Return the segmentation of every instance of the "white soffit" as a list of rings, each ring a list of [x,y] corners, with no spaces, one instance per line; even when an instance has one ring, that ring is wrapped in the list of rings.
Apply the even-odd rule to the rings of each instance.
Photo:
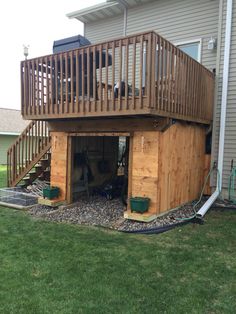
[[[115,1],[111,0],[107,0],[106,2],[102,3],[83,9],[66,14],[67,18],[74,18],[84,23],[92,22],[100,20],[105,18],[109,18],[120,14],[123,14],[123,7],[121,3],[125,4],[128,8],[147,3],[152,1],[154,0],[121,0],[119,3],[119,0]]]

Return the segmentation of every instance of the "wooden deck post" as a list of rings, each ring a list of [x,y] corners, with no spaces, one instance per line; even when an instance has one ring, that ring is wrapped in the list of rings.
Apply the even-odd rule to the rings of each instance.
[[[63,132],[51,132],[51,139],[52,143],[51,150],[51,186],[56,186],[60,188],[60,194],[59,199],[63,201],[67,200],[67,196],[69,195],[67,189],[68,189],[67,184],[68,186],[68,158],[69,160],[68,151],[69,137],[67,133]]]

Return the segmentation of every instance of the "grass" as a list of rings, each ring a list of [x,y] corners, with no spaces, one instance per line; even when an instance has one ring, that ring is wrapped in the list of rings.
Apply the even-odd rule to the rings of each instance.
[[[6,187],[7,183],[7,174],[6,170],[7,172],[7,167],[4,165],[0,165],[0,187]]]
[[[205,225],[188,225],[160,235],[130,235],[108,231],[104,229],[74,225],[51,223],[30,217],[27,213],[0,207],[0,313],[35,313],[178,313],[235,313],[236,305],[236,234],[236,212],[210,212],[206,217]]]

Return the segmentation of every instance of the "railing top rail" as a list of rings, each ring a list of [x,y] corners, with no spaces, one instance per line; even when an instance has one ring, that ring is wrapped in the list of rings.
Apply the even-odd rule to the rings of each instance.
[[[7,153],[9,153],[11,149],[15,146],[18,139],[18,138],[22,138],[27,132],[36,122],[37,121],[30,121],[29,123],[24,129],[18,137],[10,147],[8,148]]]
[[[147,31],[128,35],[124,37],[124,36],[117,37],[109,40],[99,42],[89,45],[83,46],[78,48],[70,49],[69,51],[54,53],[47,55],[41,56],[26,60],[22,60],[21,63],[30,62],[37,60],[40,58],[49,58],[56,55],[58,56],[59,55],[73,51],[81,50],[82,51],[88,48],[92,48],[98,46],[108,44],[113,42],[116,41],[124,40],[134,38],[141,36],[146,36],[152,34],[153,34],[167,43],[173,48],[174,48],[178,51],[183,55],[187,56],[187,58],[191,59],[194,63],[200,66],[205,69],[208,74],[213,78],[215,76],[213,72],[212,72],[200,63],[184,52],[183,51],[168,40],[163,37],[156,32],[152,30]]]
[[[152,33],[156,33],[153,31],[147,31],[145,32],[138,33],[134,34],[131,34],[127,36],[116,37],[116,38],[104,41],[94,43],[94,44],[84,46],[77,48],[71,49],[67,51],[55,53],[50,54],[33,58],[25,60],[22,60],[21,63],[24,63],[28,61],[28,62],[40,59],[41,58],[48,58],[52,56],[64,54],[72,51],[83,50],[88,49],[86,48],[91,48],[111,43],[115,41],[126,40],[126,39],[135,38],[135,37],[148,35]]]

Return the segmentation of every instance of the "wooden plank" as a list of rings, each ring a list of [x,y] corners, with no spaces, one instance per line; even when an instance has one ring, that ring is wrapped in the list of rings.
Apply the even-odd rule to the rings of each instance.
[[[139,107],[142,108],[143,108],[143,59],[144,47],[143,37],[141,34],[140,39],[140,55],[139,72]]]
[[[86,136],[93,137],[129,137],[130,135],[130,133],[128,132],[72,132],[71,131],[70,136],[75,136],[88,137]]]
[[[134,37],[133,40],[133,54],[132,71],[132,101],[133,109],[136,109],[135,95],[136,79],[136,37]]]
[[[118,73],[119,81],[118,98],[119,110],[122,110],[121,92],[121,88],[122,76],[122,40],[119,40],[119,75]]]
[[[49,100],[49,113],[54,113],[54,90],[55,76],[53,64],[53,58],[54,57],[50,56],[50,88],[51,86],[50,91],[50,96],[51,96]]]
[[[100,105],[99,103],[100,107],[99,109],[102,113],[103,109],[103,103],[102,86],[102,47],[100,44],[99,49],[99,93]]]
[[[97,97],[96,92],[97,94],[97,89],[96,72],[96,47],[93,47],[92,53],[93,57],[93,97],[94,105],[93,109],[96,113],[97,109]]]
[[[32,75],[32,112],[35,116],[36,114],[36,106],[35,95],[36,91],[35,86],[35,60],[32,60],[31,77]]]
[[[68,67],[68,54],[66,51],[64,55],[65,63],[65,112],[68,113],[69,111],[69,98],[68,100],[69,92],[69,84]]]
[[[151,108],[156,108],[156,52],[157,42],[157,38],[155,34],[152,34],[153,38],[152,39],[152,71],[151,80],[152,78],[151,85]]]
[[[75,53],[76,61],[76,108],[75,112],[78,113],[80,112],[79,101],[79,83],[80,85],[79,76],[79,52],[80,51],[76,50],[76,55]]]
[[[126,73],[125,78],[125,108],[128,109],[129,109],[128,98],[129,97],[128,92],[128,85],[129,79],[128,81],[129,69],[129,43],[128,39],[126,39],[125,44],[125,73]]]
[[[147,53],[147,103],[149,108],[150,108],[151,98],[151,71],[152,67],[151,60],[152,47],[151,34],[148,35]]]
[[[105,92],[104,98],[106,111],[109,111],[108,93],[108,83],[109,85],[108,78],[108,44],[106,44],[105,47],[105,54],[106,52],[105,57],[105,89],[104,94]]]
[[[69,109],[69,112],[75,112],[74,103],[74,62],[73,51],[71,51],[70,54],[70,79],[71,85],[70,94],[71,98],[70,96],[71,102],[70,100],[71,105]]]
[[[54,113],[58,115],[59,111],[58,102],[58,58],[56,54],[54,57],[55,69],[54,69],[55,85],[55,102],[53,112]]]
[[[65,113],[64,112],[64,107],[63,90],[64,86],[63,85],[63,70],[64,72],[63,65],[63,56],[61,52],[60,57],[60,97],[59,110],[59,114]]]
[[[67,152],[67,179],[66,196],[66,200],[68,204],[71,204],[73,200],[72,197],[72,171],[73,167],[72,162],[73,164],[72,146],[72,137],[68,137]]]
[[[85,49],[81,50],[82,55],[81,56],[81,60],[82,66],[81,64],[82,70],[82,78],[81,76],[82,84],[82,111],[84,114],[86,110],[85,103],[85,68],[84,63],[85,63],[84,59],[85,60],[84,56],[85,54],[85,50],[83,50]]]
[[[115,62],[116,58],[115,51],[115,43],[116,42],[112,41],[112,86],[114,90],[115,80]],[[115,106],[115,104],[114,91],[112,91],[112,107],[115,112],[116,107]]]
[[[90,113],[91,111],[91,109],[90,104],[91,106],[90,99],[90,49],[89,46],[86,50],[87,60],[87,109]]]

